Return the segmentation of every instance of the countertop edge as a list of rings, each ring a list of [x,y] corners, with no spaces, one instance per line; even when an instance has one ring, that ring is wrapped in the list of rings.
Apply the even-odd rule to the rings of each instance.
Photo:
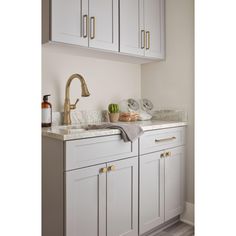
[[[117,129],[108,129],[88,130],[83,132],[64,134],[62,134],[54,132],[50,132],[47,130],[42,129],[42,136],[52,138],[63,141],[67,141],[79,139],[93,138],[97,137],[115,135],[119,135],[120,133],[121,132]],[[187,122],[166,122],[162,121],[162,124],[155,124],[159,121],[153,121],[153,124],[146,124],[148,125],[143,124],[139,124],[142,128],[145,131],[143,132],[161,129],[172,128],[186,126],[188,125]]]

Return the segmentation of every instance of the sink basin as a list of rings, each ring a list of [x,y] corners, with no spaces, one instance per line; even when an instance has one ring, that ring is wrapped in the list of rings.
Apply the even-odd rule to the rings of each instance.
[[[64,126],[60,127],[60,130],[67,131],[71,133],[75,133],[85,131],[85,128],[83,128],[79,125],[70,125],[68,126]]]

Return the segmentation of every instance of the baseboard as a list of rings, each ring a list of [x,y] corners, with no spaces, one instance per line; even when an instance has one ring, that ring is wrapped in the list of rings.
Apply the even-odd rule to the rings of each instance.
[[[169,227],[174,224],[180,221],[180,219],[178,215],[177,217],[175,217],[172,219],[164,223],[153,229],[152,229],[149,231],[141,235],[142,236],[154,236],[158,233]]]
[[[187,202],[185,202],[185,210],[183,214],[181,215],[180,220],[183,222],[191,225],[194,226],[194,204]]]

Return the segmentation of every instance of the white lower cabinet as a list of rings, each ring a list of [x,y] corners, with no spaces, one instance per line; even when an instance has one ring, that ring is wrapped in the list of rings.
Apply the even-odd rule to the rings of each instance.
[[[95,166],[69,171],[65,173],[66,191],[66,201],[65,205],[66,213],[66,236],[96,236],[94,235],[103,236],[138,236],[138,158],[136,157]]]
[[[163,223],[164,221],[164,160],[160,158],[161,152],[156,152],[154,153],[147,154],[140,157],[140,187],[139,220],[139,233],[142,234],[155,227]]]
[[[66,225],[66,236],[72,236],[85,235],[89,236],[102,235],[106,235],[106,175],[99,173],[100,169],[105,168],[107,165],[96,165],[98,166],[89,167],[72,171],[66,172],[65,175],[66,191],[65,195]]]
[[[183,145],[182,147],[179,147],[168,150],[169,154],[165,159],[165,220],[168,220],[182,213],[184,209],[184,181],[185,157],[185,153]]]
[[[184,127],[172,128],[148,131],[135,142],[122,142],[120,135],[107,136],[65,141],[58,140],[43,136],[43,236],[134,236],[143,235],[182,213],[184,209],[184,181],[185,131]]]
[[[180,146],[178,147],[164,150],[143,155],[140,156],[140,179],[139,198],[140,196],[139,205],[139,232],[141,236],[144,233],[181,214],[184,209],[184,146]]]

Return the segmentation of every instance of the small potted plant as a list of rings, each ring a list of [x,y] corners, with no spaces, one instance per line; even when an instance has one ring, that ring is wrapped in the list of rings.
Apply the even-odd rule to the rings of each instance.
[[[118,104],[109,104],[108,108],[109,114],[110,123],[111,122],[117,122],[119,119],[119,108]]]

